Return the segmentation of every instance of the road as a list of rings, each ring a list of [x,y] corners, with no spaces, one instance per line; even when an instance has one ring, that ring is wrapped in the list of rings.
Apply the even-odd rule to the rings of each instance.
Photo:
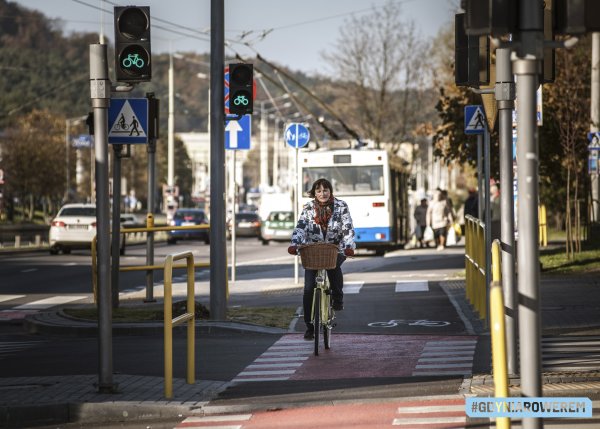
[[[427,250],[395,251],[383,257],[359,256],[345,262],[345,311],[339,312],[332,340],[332,349],[315,357],[312,353],[312,343],[302,340],[303,322],[297,323],[291,331],[282,335],[251,333],[214,334],[197,337],[197,379],[235,382],[208,406],[217,412],[224,407],[254,407],[265,409],[286,404],[312,403],[316,399],[327,402],[367,400],[383,404],[393,399],[432,396],[454,400],[464,379],[476,369],[488,370],[486,362],[474,362],[478,341],[466,318],[458,311],[443,283],[463,267],[463,248],[441,251]],[[81,297],[71,303],[90,302],[90,254],[82,251],[66,255],[51,256],[42,252],[25,255],[1,255],[0,260],[0,312],[15,316],[16,307],[58,296]],[[0,377],[93,374],[98,369],[98,342],[96,338],[31,336],[18,329],[18,313],[15,321],[0,323]],[[287,243],[274,243],[263,247],[257,240],[240,239],[237,245],[238,254],[237,281],[230,285],[230,305],[300,305],[302,287],[294,283],[293,258],[286,254]],[[162,375],[162,335],[145,335],[137,337],[113,336],[114,370],[117,374]],[[122,273],[120,282],[121,300],[144,299],[144,273]],[[209,247],[203,244],[185,242],[174,246],[158,245],[155,252],[157,262],[167,254],[192,248],[199,259],[208,258]],[[185,378],[185,340],[183,332],[178,332],[174,345],[174,377]],[[208,300],[208,272],[200,269],[196,275],[197,299]],[[143,264],[145,248],[132,246],[128,249],[124,264]],[[176,291],[183,288],[185,279],[175,277]],[[162,274],[156,273],[156,290],[159,295]],[[20,312],[42,311],[46,309],[32,307]]]

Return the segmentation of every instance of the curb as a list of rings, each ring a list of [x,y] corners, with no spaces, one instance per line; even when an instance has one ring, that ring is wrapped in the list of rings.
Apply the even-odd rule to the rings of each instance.
[[[29,314],[23,321],[23,327],[29,334],[45,334],[79,337],[98,336],[98,323],[71,318],[60,311]],[[200,333],[212,334],[211,333],[249,332],[279,335],[286,333],[287,329],[263,326],[240,322],[196,320],[196,330]],[[112,329],[113,335],[118,336],[156,335],[164,333],[164,323],[148,322],[146,323],[112,323]],[[174,331],[186,329],[185,325],[173,327]]]

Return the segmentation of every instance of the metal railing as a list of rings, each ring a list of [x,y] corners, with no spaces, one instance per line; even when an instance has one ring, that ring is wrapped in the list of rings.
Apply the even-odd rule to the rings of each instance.
[[[493,377],[495,389],[495,397],[501,398],[505,398],[509,396],[508,380],[507,357],[505,323],[505,311],[501,280],[500,240],[494,240],[492,244],[492,282],[490,286],[490,320],[492,351],[492,355]],[[499,429],[510,429],[511,423],[509,417],[496,417],[496,427]]]
[[[485,319],[487,315],[486,261],[485,236],[485,224],[478,219],[471,216],[465,216],[465,253],[466,297],[473,307],[478,312],[480,319]]]
[[[186,380],[188,384],[195,384],[195,283],[194,260],[193,253],[189,251],[170,255],[165,258],[164,269],[164,360],[165,382],[164,392],[167,399],[173,398],[173,327],[187,322],[187,373]],[[187,275],[187,293],[186,312],[179,316],[172,318],[172,273],[174,266],[174,261],[182,259],[186,259]]]
[[[175,226],[159,226],[161,227],[150,226],[134,228],[128,228],[120,229],[119,234],[125,234],[147,232],[167,231],[176,230],[193,230],[210,229],[210,225],[207,224],[203,225]],[[92,270],[92,284],[93,288],[94,302],[97,302],[97,239],[95,235],[91,244]],[[164,269],[164,264],[156,264],[154,265],[119,265],[119,272],[160,270]],[[210,263],[206,262],[199,262],[194,264],[194,268],[210,268]],[[186,268],[186,265],[181,264],[179,265],[174,265],[173,268],[177,269],[182,268]],[[153,225],[151,221],[149,225]]]

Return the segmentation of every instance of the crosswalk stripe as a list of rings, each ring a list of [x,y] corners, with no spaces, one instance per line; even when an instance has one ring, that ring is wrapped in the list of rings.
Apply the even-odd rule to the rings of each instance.
[[[191,416],[185,419],[183,422],[188,423],[213,422],[222,422],[226,421],[230,422],[235,421],[245,421],[250,420],[253,414],[240,414],[238,415],[226,415],[204,416]]]
[[[587,371],[600,369],[600,336],[580,337],[570,337],[548,336],[542,338],[542,366],[545,371]]]
[[[353,282],[345,282],[343,288],[344,295],[345,294],[358,294],[362,288],[364,284],[364,282],[360,281],[361,282],[355,281]]]
[[[56,296],[27,303],[13,308],[13,309],[17,310],[38,309],[44,309],[63,304],[87,298],[84,296]]]
[[[396,281],[395,292],[412,292],[429,291],[428,281]]]
[[[25,295],[0,295],[0,302],[8,301],[17,299],[25,297]]]

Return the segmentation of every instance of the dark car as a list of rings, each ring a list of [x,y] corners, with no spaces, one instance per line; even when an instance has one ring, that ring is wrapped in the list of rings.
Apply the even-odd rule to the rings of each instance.
[[[208,224],[208,220],[204,210],[200,209],[186,208],[176,209],[170,226],[180,226],[203,225]],[[167,238],[167,244],[174,244],[181,239],[191,239],[204,241],[207,245],[210,242],[208,229],[197,229],[193,230],[174,230],[168,231]]]
[[[261,222],[260,217],[257,213],[249,212],[240,212],[235,215],[236,222],[236,228],[235,230],[236,236],[245,237],[259,237],[260,235]],[[228,227],[228,236],[231,237],[231,222],[229,222]]]

